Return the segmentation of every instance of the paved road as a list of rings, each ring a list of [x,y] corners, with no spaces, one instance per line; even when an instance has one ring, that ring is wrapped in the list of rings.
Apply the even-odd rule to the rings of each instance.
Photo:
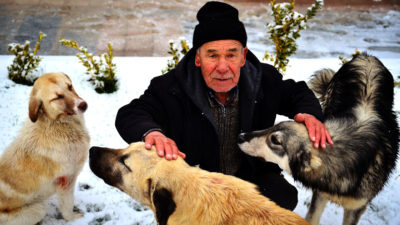
[[[197,11],[207,0],[192,1],[188,0],[51,0],[0,0],[0,55],[9,54],[6,46],[10,43],[22,43],[26,40],[30,40],[33,46],[36,41],[40,30],[48,35],[43,41],[39,55],[71,55],[77,53],[73,49],[59,45],[60,38],[71,39],[88,48],[91,53],[100,54],[106,50],[107,42],[111,42],[116,56],[165,56],[168,50],[168,40],[178,40],[181,35],[190,40],[193,28],[197,22],[195,16]],[[330,28],[326,34],[326,25],[338,27],[354,22],[356,26],[370,26],[365,33],[381,24],[392,27],[393,38],[400,39],[400,25],[373,17],[367,19],[365,13],[372,10],[379,12],[378,17],[384,17],[389,10],[399,11],[399,3],[390,0],[389,2],[379,6],[358,5],[354,7],[344,6],[329,6],[324,9],[324,16],[321,16],[312,23],[311,29],[302,40],[302,45],[310,45],[316,37],[331,38],[332,33],[341,36],[350,35],[341,29],[337,30]],[[265,24],[271,20],[267,3],[259,1],[249,2],[238,0],[234,1],[227,1],[239,8],[241,19],[245,21],[248,30],[250,42],[271,45],[265,33]],[[375,44],[383,39],[377,34],[373,37],[366,37],[366,42],[370,42],[371,47],[380,48],[400,53],[400,42],[392,40],[391,44]],[[320,53],[310,52],[299,48],[300,55],[304,57],[316,57]],[[325,36],[315,35],[315,32],[325,32]],[[341,10],[340,19],[336,12]],[[361,24],[357,22],[353,20],[360,20]]]

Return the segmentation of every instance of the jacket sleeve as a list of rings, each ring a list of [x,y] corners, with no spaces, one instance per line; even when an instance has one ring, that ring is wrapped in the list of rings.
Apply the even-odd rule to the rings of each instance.
[[[130,143],[138,141],[142,141],[143,135],[150,130],[161,130],[161,121],[166,121],[163,119],[162,108],[162,104],[160,104],[160,100],[157,93],[157,78],[154,78],[151,82],[147,90],[137,99],[132,100],[130,103],[120,108],[117,114],[115,124],[117,130],[122,138],[128,143]]]
[[[314,116],[321,121],[323,121],[323,115],[320,103],[312,91],[308,88],[307,84],[303,81],[297,82],[291,79],[283,80],[281,74],[274,68],[274,80],[278,83],[275,90],[278,91],[280,100],[278,110],[278,114],[286,116],[292,119],[296,114],[301,113],[305,113],[310,114]]]

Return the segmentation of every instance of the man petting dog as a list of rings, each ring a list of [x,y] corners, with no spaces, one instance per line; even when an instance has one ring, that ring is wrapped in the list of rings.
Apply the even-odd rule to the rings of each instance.
[[[273,126],[278,113],[305,124],[315,148],[325,148],[327,143],[333,144],[325,125],[320,122],[323,118],[320,105],[313,93],[304,82],[296,82],[292,80],[282,80],[282,76],[273,66],[260,62],[246,46],[247,38],[245,27],[238,17],[238,10],[225,3],[212,1],[205,4],[197,13],[198,24],[195,28],[193,36],[193,47],[173,70],[164,75],[154,78],[144,94],[121,108],[116,116],[116,127],[122,138],[129,143],[144,140],[148,150],[155,144],[158,156],[176,160],[178,155],[191,165],[198,165],[203,169],[235,176],[254,183],[259,186],[260,192],[282,207],[293,210],[297,203],[297,190],[285,180],[278,165],[270,163],[263,163],[241,152],[237,144],[237,137],[239,133],[263,129]]]

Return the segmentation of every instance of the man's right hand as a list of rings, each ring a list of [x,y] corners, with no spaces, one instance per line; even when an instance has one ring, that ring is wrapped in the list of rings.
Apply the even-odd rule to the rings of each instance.
[[[152,131],[145,136],[145,145],[146,149],[150,150],[153,145],[155,145],[157,153],[160,157],[164,157],[168,160],[175,159],[177,159],[179,155],[180,157],[184,158],[187,156],[182,152],[180,152],[176,144],[172,139],[168,138],[162,133],[158,131]]]

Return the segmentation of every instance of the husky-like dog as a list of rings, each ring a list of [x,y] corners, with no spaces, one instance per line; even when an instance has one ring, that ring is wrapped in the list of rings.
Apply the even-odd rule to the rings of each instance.
[[[239,135],[239,146],[246,153],[276,163],[283,169],[289,172],[294,178],[313,190],[313,197],[306,218],[313,225],[319,224],[320,217],[328,200],[341,205],[344,209],[343,225],[357,224],[367,206],[383,187],[395,165],[398,154],[399,129],[393,107],[394,83],[392,75],[377,58],[363,54],[355,56],[350,62],[344,64],[336,74],[331,70],[322,70],[316,73],[310,81],[309,85],[322,103],[325,119],[325,124],[331,135],[334,145],[328,145],[326,149],[314,149],[306,128],[303,124],[290,121],[282,122],[268,129]]]

